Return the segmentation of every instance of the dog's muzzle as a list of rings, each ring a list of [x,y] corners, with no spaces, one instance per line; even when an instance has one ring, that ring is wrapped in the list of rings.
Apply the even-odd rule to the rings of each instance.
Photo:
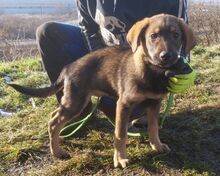
[[[161,52],[160,52],[159,56],[159,60],[160,64],[159,64],[161,67],[168,68],[172,67],[178,60],[178,53],[171,52],[167,51],[163,51]]]

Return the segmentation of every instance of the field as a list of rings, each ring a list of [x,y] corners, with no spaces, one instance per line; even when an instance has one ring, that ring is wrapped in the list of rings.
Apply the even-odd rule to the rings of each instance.
[[[63,161],[51,157],[48,146],[48,142],[47,123],[50,118],[50,113],[58,106],[54,96],[46,99],[34,98],[35,106],[34,108],[31,98],[17,93],[5,84],[5,80],[10,78],[14,81],[23,85],[36,86],[42,86],[49,83],[46,75],[42,70],[42,65],[39,58],[22,59],[11,62],[0,64],[0,73],[1,77],[0,84],[0,107],[9,112],[14,112],[13,116],[0,119],[0,175],[49,175],[53,176],[68,175],[170,175],[174,176],[185,175],[219,175],[220,171],[220,73],[220,45],[216,45],[211,47],[205,47],[197,46],[192,52],[192,65],[197,74],[195,85],[184,94],[175,95],[174,105],[171,110],[171,114],[166,120],[164,126],[160,131],[162,141],[166,142],[171,147],[171,152],[165,155],[154,153],[150,147],[147,137],[129,137],[128,144],[128,152],[130,160],[129,166],[124,169],[113,169],[113,128],[101,112],[97,112],[85,128],[73,138],[67,139],[62,142],[63,147],[69,151],[71,155],[71,159]]]

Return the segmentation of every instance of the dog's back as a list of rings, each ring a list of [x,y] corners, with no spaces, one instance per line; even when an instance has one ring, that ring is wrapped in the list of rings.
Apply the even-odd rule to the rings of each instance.
[[[107,47],[88,54],[76,61],[66,66],[63,70],[60,76],[62,79],[68,76],[68,79],[74,84],[78,86],[88,90],[93,91],[93,93],[97,95],[101,93],[112,97],[117,96],[117,88],[119,77],[120,70],[126,67],[127,63],[129,59],[132,55],[130,48],[126,47],[115,46],[113,47]]]

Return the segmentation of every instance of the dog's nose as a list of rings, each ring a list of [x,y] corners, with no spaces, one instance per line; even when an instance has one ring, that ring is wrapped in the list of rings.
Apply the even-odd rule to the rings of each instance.
[[[166,51],[162,51],[160,54],[160,57],[162,61],[169,61],[171,57],[171,53]]]

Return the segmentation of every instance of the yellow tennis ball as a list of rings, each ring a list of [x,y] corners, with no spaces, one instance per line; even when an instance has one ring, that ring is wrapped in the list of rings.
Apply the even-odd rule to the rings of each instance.
[[[175,83],[179,82],[178,81],[178,79],[174,77],[172,77],[169,79]]]

